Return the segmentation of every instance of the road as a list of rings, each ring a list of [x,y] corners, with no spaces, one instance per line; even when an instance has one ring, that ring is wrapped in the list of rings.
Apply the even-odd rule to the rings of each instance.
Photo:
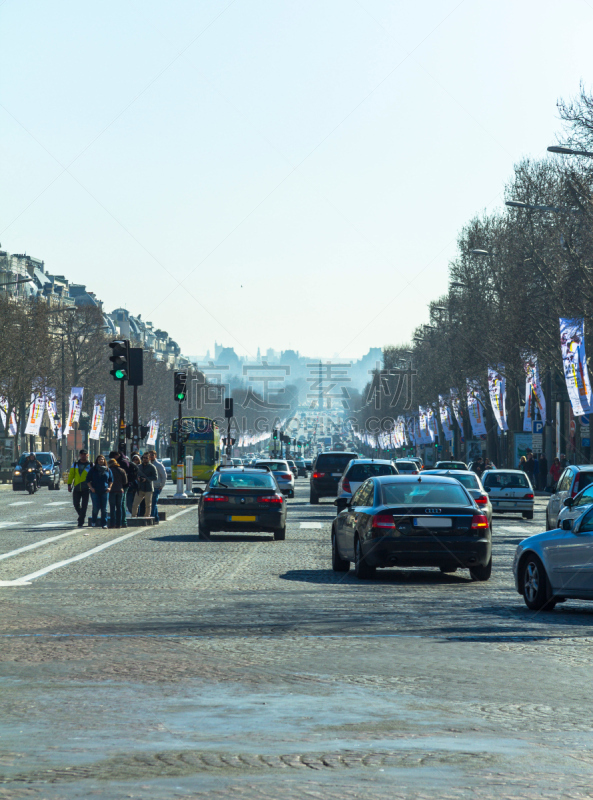
[[[331,572],[329,536],[333,504],[308,505],[308,482],[300,478],[289,511],[286,542],[274,542],[269,536],[213,534],[210,543],[198,540],[196,508],[168,507],[171,519],[158,527],[117,531],[77,529],[67,493],[42,491],[32,498],[9,491],[0,491],[0,798],[149,798],[153,800],[176,798],[287,798],[390,798],[593,797],[590,776],[593,763],[590,687],[593,604],[568,602],[551,613],[530,613],[512,587],[511,562],[516,542],[543,527],[543,501],[539,500],[534,521],[496,517],[494,527],[494,573],[489,583],[471,583],[467,571],[445,576],[434,570],[380,570],[376,580],[365,582]]]

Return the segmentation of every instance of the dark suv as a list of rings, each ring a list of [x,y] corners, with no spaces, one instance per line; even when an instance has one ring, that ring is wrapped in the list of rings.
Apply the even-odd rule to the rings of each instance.
[[[56,460],[54,454],[50,452],[37,452],[33,454],[40,463],[42,468],[40,479],[40,486],[47,486],[49,490],[59,490],[61,485],[60,482],[60,462]],[[24,490],[25,486],[22,468],[30,453],[24,453],[13,466],[12,486],[14,491]]]
[[[336,497],[339,482],[346,467],[351,460],[358,458],[358,453],[329,451],[319,454],[313,463],[310,481],[310,504],[317,504],[320,497]]]

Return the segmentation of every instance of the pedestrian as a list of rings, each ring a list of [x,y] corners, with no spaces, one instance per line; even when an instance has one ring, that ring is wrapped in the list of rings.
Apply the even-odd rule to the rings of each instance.
[[[158,504],[158,500],[161,492],[164,488],[166,484],[167,478],[166,470],[162,462],[157,459],[157,454],[153,449],[148,452],[150,463],[157,469],[158,479],[154,484],[153,489],[151,513],[154,519],[154,524],[159,524]]]
[[[87,481],[91,495],[93,509],[91,523],[92,527],[96,527],[99,510],[101,513],[101,528],[107,529],[107,503],[109,494],[113,481],[113,476],[108,466],[104,455],[100,455],[95,459],[95,463],[90,469],[87,476]]]
[[[563,471],[561,465],[559,457],[555,457],[552,464],[550,468],[550,474],[552,482],[551,488],[554,493],[556,491],[556,487],[562,472]]]
[[[124,454],[117,451],[112,451],[109,455],[109,459],[115,459],[119,467],[123,469],[126,474],[126,483],[123,488],[122,499],[121,528],[127,528],[126,515],[126,511],[131,514],[131,504],[133,500],[133,495],[137,486],[134,486],[134,491],[130,499],[128,505],[127,499],[132,479],[135,479],[136,471],[136,466],[131,463]]]
[[[83,527],[87,511],[89,496],[89,486],[87,482],[87,478],[91,465],[88,456],[88,452],[84,449],[79,450],[79,458],[71,467],[68,474],[68,491],[73,495],[73,504],[78,516],[78,527]]]
[[[534,469],[535,461],[533,457],[533,453],[530,451],[528,451],[525,467],[525,471],[529,478],[533,486],[534,474]]]
[[[140,456],[135,453],[131,455],[130,462],[130,469],[128,475],[128,485],[127,489],[126,502],[128,513],[132,515],[133,502],[138,489],[138,467],[140,466],[141,462]]]
[[[548,464],[547,459],[543,453],[539,456],[539,486],[540,490],[545,490],[547,485],[548,468]]]
[[[117,459],[111,458],[107,464],[113,476],[113,481],[109,495],[110,521],[109,528],[121,528],[125,512],[123,506],[124,492],[127,485],[127,475],[124,469],[118,463]]]
[[[486,458],[484,464],[484,471],[490,470],[494,470],[497,468],[496,467],[493,462],[491,462],[489,458]]]
[[[561,470],[564,470],[569,463],[567,458],[565,454],[561,453],[559,461]]]
[[[474,472],[480,479],[484,471],[484,463],[481,456],[473,461],[471,465],[470,470]]]
[[[520,459],[518,467],[519,470],[526,471],[526,460],[525,456],[521,456]]]
[[[137,518],[140,503],[143,499],[145,503],[145,517],[149,516],[151,511],[153,488],[154,483],[158,481],[158,474],[156,468],[151,464],[148,453],[144,453],[141,458],[141,463],[138,469],[138,490],[134,498],[132,510],[132,516]]]

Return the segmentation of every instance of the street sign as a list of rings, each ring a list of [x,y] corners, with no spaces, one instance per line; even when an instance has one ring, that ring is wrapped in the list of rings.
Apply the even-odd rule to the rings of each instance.
[[[544,423],[540,420],[533,420],[532,423],[532,433],[541,435],[543,432],[544,427]]]
[[[534,433],[532,436],[532,449],[534,453],[539,453],[543,451],[543,437],[541,433]]]
[[[589,415],[583,415],[579,417],[579,419],[582,427],[583,426],[587,426],[590,424],[589,421]]]

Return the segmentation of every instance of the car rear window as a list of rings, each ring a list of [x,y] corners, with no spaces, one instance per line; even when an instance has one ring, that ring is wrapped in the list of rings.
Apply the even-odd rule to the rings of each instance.
[[[343,472],[350,461],[357,458],[357,454],[345,453],[332,453],[330,454],[322,454],[318,456],[315,465],[316,471],[337,472]]]
[[[274,472],[290,472],[287,462],[277,462],[269,461],[271,462],[263,461],[258,461],[256,466],[263,465],[267,466]]]
[[[396,470],[392,465],[386,464],[368,463],[370,464],[359,464],[355,463],[349,468],[347,475],[349,481],[361,482],[365,481],[368,477],[387,475],[397,474]]]
[[[465,488],[470,489],[481,489],[478,481],[477,476],[469,474],[451,474],[450,477],[452,477],[459,481]]]
[[[396,464],[398,470],[417,470],[419,465],[415,462],[402,462],[398,461]]]
[[[239,488],[265,488],[276,489],[276,484],[274,478],[269,473],[253,474],[240,472],[234,473],[223,473],[214,473],[210,482],[210,487]]]
[[[483,483],[486,488],[531,488],[528,478],[524,475],[520,474],[496,471],[487,471],[483,476]]]
[[[578,477],[578,491],[580,491],[586,487],[593,483],[593,472],[588,472],[580,471]]]
[[[461,485],[448,484],[413,482],[415,483],[389,483],[381,485],[383,505],[416,505],[420,504],[441,505],[453,505],[466,506],[471,503]]]
[[[435,466],[436,469],[461,470],[467,470],[467,466],[465,464],[454,462],[438,462]]]

